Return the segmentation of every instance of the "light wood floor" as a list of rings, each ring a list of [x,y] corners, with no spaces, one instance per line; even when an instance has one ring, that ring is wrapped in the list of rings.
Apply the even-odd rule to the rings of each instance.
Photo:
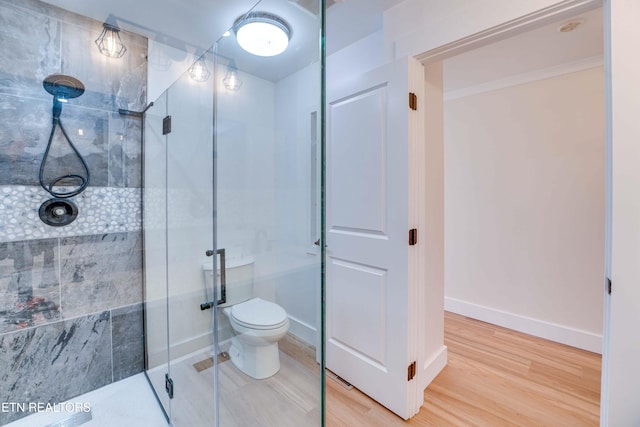
[[[547,426],[552,427],[595,426],[599,425],[600,355],[587,352],[446,312],[445,317],[445,343],[448,348],[448,364],[425,392],[425,402],[419,414],[407,423],[356,389],[347,390],[332,379],[326,378],[326,425],[331,427],[456,426]],[[281,352],[281,372],[266,380],[253,380],[236,369],[230,361],[220,364],[221,425],[244,427],[310,427],[320,425],[320,391],[319,368],[315,360],[315,350],[288,335],[279,344]],[[209,357],[206,351],[172,363],[171,373],[177,394],[171,402],[171,413],[176,426],[209,426],[214,416],[212,363],[202,364]],[[163,394],[165,370],[158,370],[158,378],[149,376]]]
[[[425,391],[425,402],[419,414],[405,422],[354,388],[350,392],[334,381],[327,379],[327,425],[332,427],[383,426],[503,426],[598,426],[599,412],[601,356],[595,354],[509,330],[454,314],[445,313],[445,343],[448,348],[448,365]]]

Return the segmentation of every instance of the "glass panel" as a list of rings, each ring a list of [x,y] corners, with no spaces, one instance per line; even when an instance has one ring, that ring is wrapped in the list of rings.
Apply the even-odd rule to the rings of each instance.
[[[166,148],[167,156],[167,251],[170,363],[170,377],[173,382],[174,396],[171,402],[171,419],[175,426],[203,426],[212,424],[215,416],[213,353],[213,309],[201,310],[201,305],[211,301],[213,286],[207,289],[203,266],[212,267],[212,258],[205,253],[212,249],[213,175],[213,80],[211,76],[213,68],[212,55],[208,53],[188,72],[183,74],[167,91],[167,112],[171,119]]]
[[[166,137],[162,131],[162,120],[166,115],[166,92],[148,109],[144,117],[144,191],[143,196],[144,230],[145,298],[145,318],[146,372],[153,388],[161,403],[166,414],[170,414],[169,398],[165,391],[165,375],[168,371],[168,355],[167,270],[166,211]]]
[[[147,374],[173,426],[218,425],[312,426],[322,424],[323,401],[322,336],[322,252],[319,245],[322,240],[322,89],[320,43],[322,8],[312,2],[264,1],[253,10],[278,14],[296,34],[287,51],[276,57],[258,57],[240,49],[233,31],[202,57],[203,61],[183,74],[145,115],[145,207]],[[172,384],[173,399],[167,395],[165,374]]]
[[[252,10],[279,16],[289,26],[291,38],[288,48],[281,55],[267,57],[252,55],[239,46],[235,30],[218,41],[216,63],[216,107],[217,247],[225,249],[226,303],[220,306],[217,316],[219,347],[230,355],[231,360],[219,363],[219,383],[220,425],[307,426],[320,425],[322,417],[321,334],[321,253],[319,243],[321,236],[321,84],[321,1],[284,2],[280,0],[263,0]]]

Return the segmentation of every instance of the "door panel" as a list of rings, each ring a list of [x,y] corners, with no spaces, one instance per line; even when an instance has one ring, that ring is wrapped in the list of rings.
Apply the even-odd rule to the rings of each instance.
[[[333,220],[332,229],[370,233],[384,235],[386,228],[386,217],[385,213],[386,193],[385,159],[386,147],[384,128],[386,86],[372,88],[364,93],[354,95],[331,105],[332,125],[331,131],[334,141],[349,141],[349,144],[335,144],[331,150],[332,181],[341,184],[336,186],[331,194],[333,209]],[[358,204],[350,203],[354,196],[358,195]]]
[[[330,301],[333,327],[331,339],[333,344],[378,368],[384,370],[386,361],[386,312],[387,270],[332,258],[331,262],[333,290]]]
[[[416,360],[415,325],[417,303],[409,298],[416,283],[409,283],[408,236],[411,203],[408,196],[409,132],[410,115],[407,103],[410,61],[404,59],[359,76],[348,87],[328,89],[327,190],[327,367],[403,418],[408,418],[415,413],[416,380],[407,381],[407,367]],[[411,61],[411,66],[422,66]]]

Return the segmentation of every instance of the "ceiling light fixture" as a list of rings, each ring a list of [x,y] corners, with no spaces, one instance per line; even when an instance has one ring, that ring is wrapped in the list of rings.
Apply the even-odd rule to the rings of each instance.
[[[119,35],[120,29],[116,26],[104,23],[102,32],[95,41],[100,53],[106,56],[114,58],[121,58],[125,53],[128,50],[121,40]]]
[[[252,12],[238,19],[235,23],[233,28],[235,32],[238,43],[245,51],[258,56],[274,56],[282,53],[287,49],[291,34],[290,26],[283,20],[277,16],[272,14],[261,12]]]
[[[227,68],[227,72],[223,80],[224,85],[227,90],[236,91],[240,88],[243,82],[238,76],[238,70],[233,61],[231,61]]]
[[[570,32],[575,30],[584,23],[584,20],[580,19],[575,19],[577,20],[572,20],[565,23],[558,27],[558,31],[564,33]]]
[[[211,73],[208,68],[205,61],[204,56],[201,56],[189,67],[188,72],[190,76],[193,80],[198,82],[202,82],[206,81],[210,77]]]

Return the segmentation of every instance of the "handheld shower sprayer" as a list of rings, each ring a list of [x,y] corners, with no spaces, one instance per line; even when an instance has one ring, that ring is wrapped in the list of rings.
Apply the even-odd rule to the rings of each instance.
[[[68,225],[77,217],[77,209],[73,203],[64,199],[75,196],[83,192],[89,184],[90,174],[87,164],[71,140],[61,122],[62,105],[72,99],[80,96],[85,92],[84,84],[74,77],[58,74],[47,76],[43,82],[44,89],[53,96],[52,119],[52,128],[39,170],[39,180],[41,187],[55,198],[42,204],[40,208],[40,218],[49,225],[56,226]],[[58,126],[68,144],[78,158],[84,170],[84,175],[69,173],[58,177],[45,184],[44,177],[45,168],[56,130]],[[67,191],[54,191],[54,186],[63,185],[67,186],[71,184],[77,188]]]
[[[67,102],[67,100],[81,96],[85,90],[84,85],[78,80],[70,76],[60,75],[49,75],[43,82],[43,86],[46,91],[53,95],[52,120],[52,128],[46,149],[41,164],[39,174],[40,185],[55,198],[67,198],[75,196],[84,191],[89,182],[90,174],[87,165],[68,135],[61,122],[60,117],[62,110],[62,104]],[[77,174],[67,174],[56,178],[46,185],[44,181],[44,171],[55,133],[56,127],[60,128],[67,142],[80,161],[85,171],[85,176]],[[56,192],[53,187],[63,181],[77,181],[77,188],[73,190],[65,192]]]

